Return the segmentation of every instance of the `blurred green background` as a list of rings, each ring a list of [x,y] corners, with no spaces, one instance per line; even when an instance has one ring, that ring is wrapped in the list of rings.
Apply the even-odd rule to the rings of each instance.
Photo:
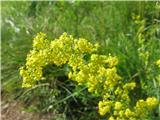
[[[2,1],[1,4],[1,58],[2,56],[1,65],[1,69],[2,73],[1,77],[2,83],[1,82],[2,90],[1,89],[2,99],[5,103],[14,101],[21,101],[24,107],[26,112],[39,112],[44,114],[50,112],[56,111],[60,115],[55,119],[80,120],[104,120],[98,114],[96,109],[98,98],[95,96],[88,95],[87,91],[79,92],[82,89],[79,87],[75,87],[74,83],[69,81],[65,77],[60,75],[58,77],[50,73],[48,82],[50,83],[50,79],[61,79],[60,83],[53,83],[52,87],[42,86],[30,90],[22,89],[21,87],[22,79],[19,75],[19,67],[25,64],[25,59],[27,54],[32,47],[32,41],[36,34],[40,32],[46,33],[49,39],[54,39],[59,37],[64,32],[73,35],[75,38],[82,37],[94,43],[97,42],[101,45],[99,52],[103,54],[111,53],[119,58],[118,72],[126,81],[131,79],[135,74],[135,79],[140,83],[145,83],[138,94],[139,94],[139,98],[144,98],[147,96],[155,96],[159,99],[160,86],[158,80],[154,86],[153,79],[159,74],[159,70],[153,64],[156,60],[160,58],[160,2],[149,2],[145,1],[141,2],[116,2],[112,1],[98,2],[87,2],[63,1],[59,2],[49,1],[44,2],[42,1],[37,2],[35,1],[25,2],[27,1],[6,2]],[[158,110],[156,110],[148,120],[158,119]],[[138,55],[140,50],[143,53],[149,52],[149,57],[141,57]],[[145,39],[143,43],[138,42],[138,34],[142,34]],[[54,104],[61,100],[63,101],[54,107]],[[73,96],[76,92],[78,95]]]

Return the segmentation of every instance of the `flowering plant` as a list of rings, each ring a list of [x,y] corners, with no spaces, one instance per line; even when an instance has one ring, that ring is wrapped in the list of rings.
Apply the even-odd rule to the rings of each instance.
[[[78,85],[86,86],[89,92],[93,94],[97,94],[101,99],[98,104],[99,112],[100,116],[105,116],[111,120],[127,120],[125,119],[133,120],[137,120],[137,119],[141,120],[145,119],[150,112],[151,111],[156,108],[159,103],[155,97],[149,97],[145,100],[141,99],[137,99],[137,101],[132,106],[132,100],[130,96],[131,92],[136,88],[136,84],[135,80],[127,82],[117,73],[117,69],[116,65],[118,64],[118,57],[110,55],[104,55],[98,54],[98,50],[99,46],[98,44],[93,44],[82,38],[74,39],[71,35],[67,35],[67,33],[63,33],[59,38],[51,41],[46,39],[46,34],[40,33],[33,39],[33,48],[27,56],[26,63],[23,67],[20,68],[20,73],[23,79],[22,87],[26,88],[33,87],[37,82],[43,78],[43,70],[45,66],[53,64],[60,67],[67,64],[69,66],[69,70],[67,71],[67,75],[70,80],[76,81]],[[89,56],[86,60],[85,55]],[[159,65],[159,61],[157,61],[157,65]]]

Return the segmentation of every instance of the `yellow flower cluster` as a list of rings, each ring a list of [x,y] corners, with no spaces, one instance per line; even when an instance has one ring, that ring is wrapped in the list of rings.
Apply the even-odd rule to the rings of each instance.
[[[82,72],[76,73],[76,70],[80,68],[77,68],[84,62],[83,57],[85,53],[91,53],[96,50],[98,45],[96,44],[94,45],[89,42],[86,40],[81,38],[79,39],[72,39],[74,38],[70,35],[67,35],[67,33],[65,33],[58,38],[60,39],[56,39],[51,41],[46,39],[46,34],[42,33],[40,33],[34,38],[33,43],[33,48],[27,56],[26,62],[25,66],[24,66],[20,68],[20,73],[22,77],[23,75],[23,82],[22,87],[32,87],[36,82],[36,81],[41,79],[43,74],[42,71],[44,66],[48,65],[49,64],[54,64],[58,66],[61,66],[67,63],[73,68],[74,74],[79,74],[77,75],[81,76]]]
[[[41,79],[43,73],[42,72],[43,67],[47,65],[48,62],[46,58],[48,58],[47,53],[48,53],[47,49],[46,49],[49,44],[47,40],[45,40],[46,35],[43,33],[39,33],[35,38],[33,41],[33,50],[31,51],[30,52],[27,56],[26,63],[26,65],[20,68],[20,75],[23,76],[23,80],[22,87],[32,87],[32,85],[34,85],[37,80]]]
[[[115,67],[111,68],[107,67],[104,66],[106,65],[110,66],[114,64],[112,63],[111,59],[111,56],[108,57],[104,55],[92,54],[90,58],[90,60],[88,60],[88,63],[82,64],[79,66],[78,67],[79,71],[73,71],[73,73],[75,76],[75,80],[77,80],[79,84],[84,84],[84,83],[88,86],[88,90],[89,92],[93,92],[98,93],[103,92],[105,91],[101,91],[107,86],[103,84],[107,84],[109,89],[110,86],[114,86],[114,85],[118,79],[119,81],[120,77],[117,75],[116,71],[117,72]],[[114,56],[113,59],[115,59]],[[106,82],[107,80],[108,82],[108,83]]]
[[[101,116],[102,114],[102,116],[108,113],[113,114],[110,119],[116,118],[119,120],[121,120],[117,118],[119,118],[120,115],[122,119],[122,116],[125,112],[122,110],[127,109],[127,105],[131,104],[130,103],[129,93],[131,89],[132,91],[136,86],[137,85],[133,82],[128,83],[124,84],[120,81],[116,81],[118,82],[112,82],[112,83],[109,87],[107,86],[108,89],[104,89],[105,93],[103,96],[103,101],[100,101],[99,104],[99,112]],[[108,108],[109,108],[113,110],[115,111],[108,111],[108,110],[106,111],[103,109]],[[104,103],[109,102],[113,104],[106,104]],[[103,102],[103,107],[102,105]]]
[[[135,87],[136,89],[136,85],[135,81],[127,82],[126,82],[119,77],[114,77],[116,78],[115,80],[111,79],[114,75],[108,72],[109,74],[105,77],[110,79],[105,81],[103,92],[104,91],[106,92],[103,94],[102,95],[103,100],[99,102],[99,111],[100,115],[104,116],[105,115],[110,115],[108,119],[111,120],[142,120],[147,119],[147,117],[151,112],[153,109],[157,107],[159,103],[157,99],[154,97],[149,97],[145,100],[141,99],[136,102],[134,106],[133,102],[134,103],[130,97],[131,93],[131,92]],[[145,48],[145,37],[142,33],[145,26],[145,21],[140,19],[140,16],[137,16],[133,15],[133,19],[135,20],[135,24],[136,24],[140,27],[136,28],[138,29],[137,37],[139,46],[140,46],[138,50],[138,54],[142,61],[144,61],[144,65],[146,66],[148,65],[148,61],[150,54]],[[112,66],[110,71],[115,71],[116,74],[116,69],[114,65],[113,66],[111,65]],[[159,59],[156,63],[157,66],[160,67],[160,61]],[[160,77],[159,75],[157,78],[158,80]],[[112,60],[113,62],[113,58],[112,56]],[[106,104],[109,103],[111,104]]]
[[[112,101],[100,101],[98,105],[100,109],[99,110],[100,115],[103,115],[101,116],[105,115],[105,114],[110,112],[111,110],[111,105],[113,104]]]
[[[155,108],[158,103],[158,100],[157,99],[153,97],[148,97],[150,98],[147,98],[146,102],[148,107],[152,109],[153,108]]]
[[[156,61],[156,65],[159,67],[160,67],[160,59]]]
[[[136,104],[137,105],[131,108],[128,108],[128,106],[124,106],[121,102],[116,102],[115,105],[114,110],[114,114],[111,116],[110,116],[109,120],[141,120],[145,119],[145,117],[150,113],[150,109],[151,110],[157,106],[158,104],[158,100],[156,98],[152,97],[149,97],[145,100],[147,101],[142,100],[138,100]],[[109,109],[111,109],[110,107]],[[107,109],[108,111],[108,108]]]
[[[67,33],[63,33],[59,38],[51,41],[46,39],[46,35],[43,33],[39,33],[33,41],[33,48],[27,56],[26,62],[25,66],[20,68],[20,73],[23,79],[22,87],[31,87],[35,85],[37,81],[42,79],[43,75],[43,69],[46,65],[53,64],[60,66],[67,64],[72,68],[68,73],[68,78],[75,81],[80,85],[84,85],[87,86],[89,92],[97,94],[103,98],[98,104],[99,109],[99,113],[103,116],[109,114],[111,115],[109,120],[122,120],[128,118],[131,120],[135,120],[137,117],[137,115],[142,116],[140,109],[150,108],[154,108],[158,103],[156,98],[149,98],[145,101],[141,100],[137,102],[136,106],[132,108],[127,108],[130,104],[130,99],[129,95],[130,91],[136,87],[136,83],[132,82],[124,83],[121,77],[117,74],[117,70],[116,66],[118,63],[117,57],[109,55],[100,55],[95,52],[97,52],[98,44],[93,44],[82,38],[78,39],[74,39],[71,35],[67,35]],[[87,54],[88,59],[83,58]]]

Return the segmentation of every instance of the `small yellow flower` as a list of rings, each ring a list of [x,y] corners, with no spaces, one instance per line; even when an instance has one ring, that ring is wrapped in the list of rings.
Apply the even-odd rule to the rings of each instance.
[[[160,59],[156,61],[156,65],[160,67]]]
[[[125,114],[123,110],[120,110],[119,113],[119,115],[121,118],[124,117],[124,113]]]
[[[68,77],[70,80],[72,77],[72,72],[69,72]]]
[[[134,114],[128,107],[125,112],[126,117],[128,117],[129,118],[133,116]]]
[[[131,90],[135,88],[136,87],[136,83],[134,82],[129,82],[131,83],[127,83],[122,87],[125,89],[130,89]]]
[[[106,61],[108,62],[109,66],[109,67],[113,67],[117,65],[118,64],[118,60],[117,57],[112,57],[109,53],[109,56]]]
[[[116,102],[115,105],[115,110],[119,110],[123,107],[122,106],[121,102]]]
[[[146,103],[147,101],[147,105],[151,108],[153,108],[157,106],[158,104],[158,100],[154,97],[149,97],[148,99],[147,97]]]
[[[110,119],[108,120],[115,120],[113,116],[112,116],[108,118]]]
[[[101,116],[103,116],[107,113],[110,112],[111,108],[111,104],[113,104],[109,101],[100,101],[98,105],[99,107],[99,112]]]

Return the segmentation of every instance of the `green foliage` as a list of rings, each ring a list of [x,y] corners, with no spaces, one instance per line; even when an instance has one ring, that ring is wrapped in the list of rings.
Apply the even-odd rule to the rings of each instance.
[[[42,32],[47,33],[48,39],[57,38],[64,32],[72,35],[77,38],[82,37],[91,41],[92,42],[99,42],[101,46],[99,53],[107,55],[109,52],[119,58],[118,73],[127,81],[137,80],[135,81],[143,86],[136,89],[138,90],[131,94],[140,98],[146,98],[146,96],[154,96],[160,99],[160,84],[158,76],[160,72],[159,68],[154,64],[160,57],[160,29],[159,2],[78,2],[63,2],[65,1],[57,2],[52,1],[44,2],[2,2],[2,20],[1,24],[2,32],[1,30],[2,47],[1,51],[2,59],[2,77],[2,97],[6,98],[6,100],[19,99],[25,103],[24,106],[31,112],[50,112],[57,111],[57,119],[71,119],[75,120],[78,119],[85,120],[98,119],[96,120],[103,119],[98,115],[96,106],[97,106],[98,99],[96,95],[90,95],[85,88],[75,86],[75,83],[70,81],[65,75],[66,67],[57,69],[55,66],[48,66],[45,70],[47,83],[42,81],[41,84],[32,89],[27,90],[21,88],[22,79],[19,75],[19,71],[18,70],[20,66],[24,65],[27,54],[31,48],[32,40],[37,33]],[[160,115],[160,110],[156,109],[147,119],[151,120],[154,119],[159,119]],[[136,16],[140,16],[140,19],[133,19],[134,14]],[[143,36],[144,40],[140,39],[140,34]],[[137,21],[142,22],[141,24],[137,24]],[[133,103],[136,101],[133,96]],[[149,55],[147,58],[147,51]]]

